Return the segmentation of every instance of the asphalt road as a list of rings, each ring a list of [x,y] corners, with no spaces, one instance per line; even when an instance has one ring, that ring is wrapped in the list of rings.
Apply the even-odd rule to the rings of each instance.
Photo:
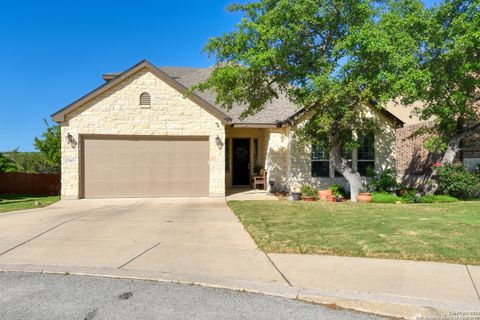
[[[275,297],[188,285],[137,280],[120,279],[67,275],[58,275],[31,273],[16,273],[0,272],[0,319],[49,319],[88,319],[203,319],[300,319],[304,320],[313,319],[380,319],[370,315],[341,310]]]

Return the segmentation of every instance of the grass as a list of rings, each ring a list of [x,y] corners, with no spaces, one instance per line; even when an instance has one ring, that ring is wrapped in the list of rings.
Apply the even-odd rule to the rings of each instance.
[[[0,213],[12,211],[22,210],[29,209],[38,208],[47,206],[58,201],[60,197],[58,196],[42,196],[20,195],[0,195],[0,199],[3,201],[0,201]],[[38,206],[36,203],[38,200]]]
[[[313,254],[327,254],[349,256],[387,258],[445,262],[480,265],[480,201],[468,202],[421,204],[372,204],[336,203],[316,202],[312,203],[298,202],[284,201],[232,201],[228,203],[261,249],[267,252]]]

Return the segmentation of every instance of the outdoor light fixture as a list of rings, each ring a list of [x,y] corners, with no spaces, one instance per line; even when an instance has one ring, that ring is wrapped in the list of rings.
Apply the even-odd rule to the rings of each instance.
[[[217,145],[219,148],[220,149],[222,149],[223,145],[223,143],[220,137],[217,135],[215,139],[215,141]]]
[[[77,146],[77,143],[73,136],[69,133],[68,133],[66,137],[68,143],[74,148]]]
[[[274,187],[275,179],[273,178],[271,178],[269,182],[270,188],[270,193],[274,193]]]

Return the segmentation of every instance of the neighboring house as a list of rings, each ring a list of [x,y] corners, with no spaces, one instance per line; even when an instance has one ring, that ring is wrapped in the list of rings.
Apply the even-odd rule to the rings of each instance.
[[[399,178],[403,184],[409,187],[417,187],[421,188],[427,183],[433,167],[435,163],[441,161],[442,155],[432,153],[424,148],[424,143],[432,135],[413,135],[417,130],[424,127],[429,127],[433,125],[433,121],[421,121],[413,112],[414,108],[421,108],[422,104],[417,102],[412,105],[407,107],[398,104],[390,103],[387,105],[386,109],[394,114],[404,122],[404,127],[397,129],[396,139],[397,173]],[[457,155],[456,160],[462,162],[470,170],[476,170],[477,165],[480,164],[480,140],[478,136],[461,142],[461,151]]]
[[[259,165],[268,171],[268,181],[273,181],[275,190],[291,191],[305,182],[323,188],[333,183],[345,183],[344,179],[336,174],[326,151],[297,141],[295,133],[307,116],[285,97],[273,101],[257,114],[243,118],[239,117],[245,107],[237,105],[230,110],[224,110],[215,103],[215,95],[211,92],[188,94],[188,88],[207,79],[213,68],[196,68],[156,67],[144,60],[123,73],[103,75],[106,83],[83,97],[52,115],[53,119],[61,125],[62,139],[62,199],[117,197],[206,196],[224,196],[227,188],[239,185],[249,185],[255,168]],[[366,106],[362,116],[375,119],[383,129],[376,136],[366,133],[357,133],[361,139],[361,146],[349,155],[353,167],[363,173],[371,166],[379,172],[387,168],[395,168],[395,129],[402,125],[402,121],[387,111]]]

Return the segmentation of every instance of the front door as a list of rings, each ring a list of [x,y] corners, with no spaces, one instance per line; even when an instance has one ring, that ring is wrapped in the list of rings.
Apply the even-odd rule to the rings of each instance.
[[[233,152],[232,161],[232,175],[233,173],[232,181],[233,185],[250,185],[250,139],[233,139],[232,148],[232,154]]]

